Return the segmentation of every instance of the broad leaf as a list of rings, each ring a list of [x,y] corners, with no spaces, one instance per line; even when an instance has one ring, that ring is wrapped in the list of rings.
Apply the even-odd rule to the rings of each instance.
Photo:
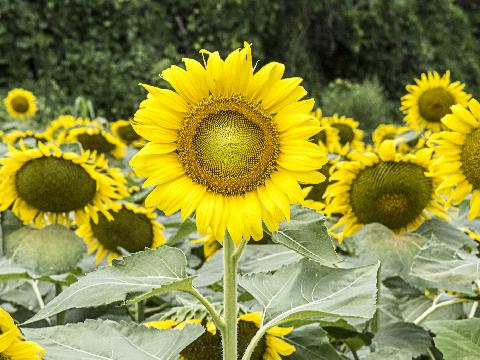
[[[374,345],[378,349],[390,347],[408,350],[415,357],[423,355],[427,355],[428,348],[432,346],[432,340],[427,331],[420,327],[411,323],[398,322],[385,327],[379,332],[375,336],[373,340]]]
[[[429,308],[433,305],[433,299],[425,296],[414,298],[404,301],[399,304],[399,308],[401,312],[404,322],[413,322]],[[447,319],[457,319],[462,316],[463,312],[462,303],[457,303],[444,307],[440,308],[428,316],[428,320]]]
[[[290,222],[281,222],[280,229],[276,232],[272,233],[272,240],[276,243],[281,244],[297,252],[303,256],[315,261],[321,264],[326,265],[338,263],[340,260],[335,251],[334,245],[325,225],[325,217],[314,210],[293,205]]]
[[[183,222],[181,223],[176,234],[170,239],[168,241],[168,245],[173,246],[178,243],[186,239],[188,236],[197,231],[195,221],[190,218],[188,218]]]
[[[283,267],[273,274],[269,273],[261,273],[240,277],[240,285],[253,295],[258,302],[264,307],[264,315],[263,319],[265,326],[269,327],[288,320],[303,319],[311,317],[357,317],[367,319],[371,318],[375,311],[377,289],[376,288],[377,274],[379,263],[362,267],[349,269],[329,268],[312,261],[305,259],[297,263]]]
[[[474,240],[469,237],[457,228],[451,225],[447,222],[439,219],[433,219],[427,221],[421,225],[419,229],[415,231],[428,239],[434,238],[439,242],[450,246],[454,248],[459,249],[465,246],[469,248],[476,248],[477,244]]]
[[[83,360],[88,359],[121,360],[133,359],[138,360],[176,360],[183,349],[201,335],[204,331],[201,325],[188,325],[182,330],[161,330],[150,328],[140,324],[123,322],[119,323],[108,320],[88,320],[83,323],[69,324],[64,326],[30,329],[22,329],[28,339],[39,343],[46,351],[45,360]]]
[[[436,346],[443,354],[445,360],[455,360],[459,359],[466,360],[476,360],[479,358],[480,350],[480,319],[476,318],[471,319],[461,320],[450,320],[430,321],[424,324],[428,328],[435,334],[434,341]]]
[[[288,359],[291,360],[303,360],[307,359],[312,360],[340,360],[345,359],[339,355],[335,349],[330,343],[326,332],[317,324],[310,324],[293,330],[284,340],[295,346],[296,350]]]
[[[372,353],[365,357],[364,360],[387,360],[385,359],[392,360],[411,360],[413,356],[409,350],[405,349],[400,349],[392,347],[386,347]]]
[[[183,253],[178,249],[163,246],[155,250],[146,249],[142,252],[138,252],[119,261],[114,261],[112,266],[104,266],[80,278],[78,282],[67,288],[58,296],[51,301],[37,314],[31,319],[27,323],[43,319],[71,308],[92,307],[126,300],[129,294],[137,295],[130,298],[129,302],[135,302],[162,292],[172,290],[187,290],[191,288],[192,277],[186,277],[186,259]]]

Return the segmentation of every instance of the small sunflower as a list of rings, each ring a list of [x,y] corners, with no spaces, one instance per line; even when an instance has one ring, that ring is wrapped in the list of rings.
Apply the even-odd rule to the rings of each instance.
[[[451,113],[451,106],[458,104],[465,107],[471,96],[463,91],[464,85],[457,81],[450,83],[450,72],[448,71],[442,76],[435,72],[422,73],[420,79],[415,79],[416,85],[411,84],[406,86],[407,94],[401,98],[401,109],[406,115],[404,119],[413,129],[418,130],[428,129],[436,132],[445,129],[441,122],[442,117]]]
[[[425,173],[431,163],[432,149],[422,149],[413,154],[404,155],[395,151],[395,141],[387,140],[381,144],[378,154],[367,152],[352,161],[346,161],[336,164],[335,170],[330,177],[330,181],[336,181],[327,187],[325,194],[327,205],[324,213],[331,214],[339,213],[344,215],[332,228],[333,230],[343,226],[342,236],[351,236],[365,224],[374,223],[381,223],[397,233],[417,228],[424,220],[429,218],[428,211],[445,219],[444,207],[440,198],[436,196],[435,191],[441,181],[440,177],[427,177]]]
[[[320,126],[321,128],[319,132],[313,136],[310,140],[311,141],[318,144],[324,152],[329,153],[338,153],[340,138],[338,134],[339,130],[332,127],[329,123],[327,119],[322,119],[322,114],[320,109],[317,109],[313,114],[320,122]]]
[[[132,194],[130,186],[130,189],[127,185],[127,177],[123,174],[121,169],[116,167],[110,167],[107,159],[104,154],[97,155],[96,153],[92,153],[92,155],[87,162],[94,165],[97,171],[111,178],[111,184],[115,189],[118,194],[123,198],[127,197]]]
[[[207,260],[213,256],[216,252],[222,248],[222,244],[218,241],[215,238],[211,231],[209,231],[207,235],[201,238],[192,241],[192,243],[197,244],[203,244],[203,248],[204,258]]]
[[[298,182],[315,183],[322,182],[324,177],[318,170],[326,161],[326,157],[319,147],[307,140],[319,131],[319,121],[310,115],[314,100],[301,100],[307,93],[301,85],[301,78],[282,78],[285,67],[278,63],[269,63],[254,74],[250,44],[245,43],[244,48],[235,50],[224,60],[215,52],[201,51],[209,57],[204,65],[192,59],[184,59],[186,70],[173,66],[162,72],[162,77],[171,84],[174,91],[143,85],[149,92],[147,99],[142,102],[134,117],[133,126],[136,132],[150,142],[130,161],[137,175],[148,178],[143,186],[157,186],[146,199],[147,206],[158,206],[168,215],[181,210],[183,220],[195,211],[198,231],[204,235],[211,228],[217,239],[223,239],[227,230],[235,243],[252,238],[257,241],[263,237],[262,220],[272,232],[284,218],[290,218],[290,204],[301,202],[304,198]]]
[[[180,329],[189,323],[202,324],[207,330],[198,338],[184,349],[180,354],[180,360],[222,360],[222,346],[221,337],[213,322],[208,320],[191,319],[180,322],[172,320],[155,321],[146,323],[146,326],[162,329],[176,328]],[[280,360],[284,356],[288,356],[292,354],[296,351],[295,347],[282,339],[286,335],[292,331],[293,327],[283,327],[277,326],[269,329],[259,342],[252,355],[250,360]],[[242,315],[238,317],[238,343],[239,353],[242,354],[261,325],[261,312],[255,312]]]
[[[409,128],[405,126],[399,126],[391,124],[379,124],[373,132],[372,135],[372,139],[374,144],[377,149],[384,140],[394,140],[398,135],[409,131]]]
[[[3,100],[7,111],[12,118],[18,119],[22,120],[30,118],[34,116],[37,110],[36,102],[36,98],[32,92],[23,89],[17,88],[8,92],[8,96]]]
[[[155,220],[155,214],[152,210],[130,203],[125,203],[118,207],[113,207],[110,209],[111,219],[102,214],[98,214],[98,221],[90,219],[84,222],[80,222],[77,234],[84,239],[89,247],[88,253],[91,254],[96,251],[96,261],[98,265],[104,258],[108,256],[108,262],[121,257],[120,248],[124,249],[131,253],[142,251],[146,248],[154,249],[166,242],[162,232],[164,227]]]
[[[328,123],[332,127],[338,130],[339,142],[339,148],[337,153],[344,156],[351,150],[359,150],[363,151],[364,145],[362,141],[363,135],[363,131],[358,128],[359,124],[358,122],[351,118],[334,114],[333,116],[324,118]]]
[[[125,120],[121,119],[116,121],[111,124],[111,132],[123,141],[128,145],[131,145],[136,148],[140,148],[145,145],[145,141],[140,135],[136,133],[132,126],[130,121]]]
[[[88,118],[76,118],[72,115],[61,115],[49,123],[46,129],[46,132],[49,133],[52,138],[57,139],[62,142],[68,133],[64,131],[70,129],[77,127],[91,127],[102,128],[102,125],[96,120],[91,120]]]
[[[126,148],[124,143],[121,140],[102,129],[93,126],[91,127],[80,127],[66,130],[67,134],[64,138],[64,142],[79,142],[85,150],[95,151],[99,154],[105,154],[113,156],[115,158],[120,159],[124,157]]]
[[[33,141],[37,144],[39,142],[46,143],[52,141],[51,135],[47,132],[34,132],[30,130],[22,131],[15,130],[10,132],[3,136],[2,141],[6,144],[17,146],[20,141],[26,142]]]
[[[452,114],[447,115],[442,119],[442,123],[451,131],[440,132],[432,135],[428,141],[428,145],[435,148],[436,158],[431,168],[431,173],[438,176],[442,175],[446,177],[438,189],[439,192],[446,194],[451,202],[458,204],[461,202],[471,193],[470,208],[468,215],[469,220],[472,220],[478,216],[480,211],[480,105],[477,100],[471,99],[468,103],[468,109],[458,105],[452,106]]]
[[[323,196],[327,188],[330,183],[329,179],[330,177],[330,173],[333,169],[334,165],[339,159],[329,159],[322,167],[320,170],[321,172],[327,178],[324,182],[317,184],[303,186],[303,190],[305,198],[302,204],[304,206],[312,209],[318,212],[322,212],[325,208],[325,202]]]
[[[2,308],[0,308],[0,359],[11,360],[41,360],[45,354],[44,349],[34,342],[29,341],[25,341],[23,336],[15,324],[11,316]]]
[[[12,148],[5,158],[0,159],[0,180],[0,212],[10,208],[26,224],[33,222],[39,227],[49,223],[69,224],[71,212],[75,215],[75,220],[80,221],[89,215],[94,216],[98,210],[110,217],[106,209],[116,205],[112,199],[122,198],[116,189],[114,180],[98,171],[96,163],[89,152],[84,152],[80,155],[72,152],[63,152],[56,145],[39,143],[38,148],[28,149],[22,146],[18,149]]]

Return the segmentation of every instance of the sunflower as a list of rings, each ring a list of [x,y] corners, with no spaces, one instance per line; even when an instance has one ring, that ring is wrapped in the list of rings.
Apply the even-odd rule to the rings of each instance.
[[[61,115],[49,123],[46,129],[46,132],[49,133],[52,138],[58,139],[62,142],[68,133],[64,131],[70,129],[76,127],[84,126],[102,128],[101,124],[96,120],[91,120],[88,118],[76,118],[72,115]],[[58,137],[63,136],[63,139]]]
[[[3,136],[2,141],[7,144],[17,146],[21,141],[25,142],[32,141],[36,144],[39,142],[45,143],[53,140],[48,132],[34,132],[30,130],[22,131],[15,130],[10,132]]]
[[[322,114],[320,109],[317,109],[313,114],[320,122],[321,127],[319,132],[313,136],[310,140],[311,141],[318,144],[324,152],[329,153],[337,153],[339,148],[339,144],[340,138],[338,134],[339,130],[332,127],[329,123],[327,119],[322,119]]]
[[[128,145],[131,145],[136,148],[140,148],[145,145],[145,140],[139,135],[135,131],[132,126],[130,121],[125,120],[121,119],[122,120],[118,120],[111,124],[111,132],[123,141]]]
[[[34,116],[37,110],[36,102],[36,98],[32,92],[20,88],[16,88],[8,92],[8,96],[3,100],[7,111],[12,118],[18,119],[22,120],[30,118]]]
[[[338,130],[339,142],[338,150],[335,152],[343,156],[345,156],[350,150],[362,150],[363,152],[364,145],[362,141],[363,135],[363,130],[358,129],[359,123],[353,119],[343,116],[339,116],[335,113],[333,116],[324,118],[329,125],[334,128]]]
[[[234,51],[223,61],[218,52],[201,51],[209,57],[204,66],[193,59],[184,59],[186,70],[173,66],[162,72],[162,77],[172,85],[174,91],[143,85],[149,92],[148,98],[142,102],[134,117],[133,126],[137,133],[150,142],[136,154],[130,163],[138,175],[148,178],[143,186],[157,186],[146,199],[146,206],[158,206],[168,215],[181,210],[183,220],[195,211],[198,230],[204,235],[210,227],[216,238],[223,240],[226,230],[237,244],[242,238],[258,240],[263,237],[262,220],[270,231],[277,229],[280,221],[290,217],[290,204],[302,202],[303,195],[298,182],[317,183],[324,181],[324,176],[317,171],[326,161],[326,157],[318,146],[308,141],[319,129],[319,121],[310,115],[314,103],[313,99],[301,100],[306,94],[299,77],[282,79],[285,65],[270,62],[254,74],[250,44],[245,43],[243,48]]]
[[[452,114],[447,115],[442,119],[442,123],[451,131],[440,132],[432,135],[428,141],[428,145],[435,148],[436,158],[431,168],[431,173],[437,175],[442,175],[447,176],[439,187],[438,191],[447,195],[450,201],[456,204],[460,204],[471,192],[470,207],[468,215],[469,220],[472,220],[478,216],[480,211],[480,105],[477,100],[471,99],[468,103],[468,109],[458,105],[452,106]]]
[[[214,236],[210,230],[207,235],[201,238],[192,241],[193,244],[203,244],[203,254],[205,259],[207,260],[213,256],[216,252],[222,248],[222,246],[220,242],[216,240]]]
[[[0,306],[0,359],[11,360],[41,360],[45,353],[44,349],[40,347],[37,343],[29,341],[25,341],[20,331],[16,326],[11,316],[4,310]]]
[[[372,139],[374,144],[377,149],[384,140],[394,140],[398,135],[409,131],[410,129],[405,126],[399,126],[392,124],[379,124],[373,132],[372,135]]]
[[[339,162],[330,177],[330,181],[336,181],[326,188],[325,194],[327,205],[325,213],[329,214],[339,213],[344,215],[332,228],[333,230],[343,226],[342,236],[351,236],[365,224],[374,223],[381,223],[397,233],[417,228],[424,220],[429,218],[428,211],[445,219],[444,208],[441,198],[436,196],[435,190],[441,181],[440,176],[427,177],[425,173],[431,163],[432,149],[422,149],[413,154],[404,155],[396,152],[394,140],[387,140],[381,144],[378,154],[367,152],[352,161]]]
[[[339,160],[335,158],[331,158],[325,163],[320,170],[322,174],[326,177],[326,181],[318,184],[309,185],[303,186],[304,200],[302,204],[304,206],[312,209],[318,212],[322,212],[325,207],[323,196],[329,184],[330,172],[333,170],[334,164]]]
[[[77,234],[84,239],[89,247],[88,253],[91,254],[96,251],[96,262],[99,263],[108,255],[108,262],[121,257],[120,248],[124,249],[131,253],[142,251],[146,248],[154,249],[166,242],[162,232],[164,227],[155,220],[156,216],[152,209],[148,209],[131,203],[125,203],[118,207],[113,207],[110,209],[111,219],[102,214],[98,214],[98,222],[90,219],[84,222],[80,222]]]
[[[420,79],[415,79],[416,85],[411,84],[406,86],[407,94],[401,98],[401,109],[406,115],[404,119],[413,129],[418,130],[429,129],[433,131],[439,131],[444,129],[441,120],[444,116],[451,113],[451,106],[457,104],[465,107],[471,96],[463,91],[464,85],[458,81],[450,83],[450,73],[448,70],[442,77],[436,72],[422,73]]]
[[[94,160],[89,152],[84,152],[80,155],[72,152],[63,152],[56,145],[39,143],[38,148],[28,149],[21,145],[20,149],[11,148],[4,159],[0,159],[0,186],[0,212],[10,208],[25,223],[34,222],[37,227],[50,223],[70,224],[70,213],[74,213],[76,221],[80,221],[88,215],[95,216],[98,210],[109,217],[107,209],[115,205],[112,199],[122,198],[116,189],[114,180],[98,171]]]
[[[128,197],[131,193],[131,189],[127,185],[127,180],[126,176],[122,173],[121,169],[116,167],[110,167],[107,159],[104,154],[97,155],[94,151],[89,159],[88,158],[88,163],[94,165],[97,171],[107,176],[111,179],[111,184],[115,189],[118,194],[123,198]]]
[[[95,126],[89,127],[85,126],[71,129],[65,131],[64,142],[79,142],[85,150],[95,151],[100,154],[105,154],[113,156],[115,158],[119,159],[124,157],[126,148],[124,143],[120,139],[101,129]]]
[[[213,322],[208,320],[192,319],[179,322],[174,320],[152,321],[144,325],[161,329],[175,328],[180,329],[189,323],[202,324],[207,330],[198,338],[184,349],[180,354],[180,360],[222,360],[222,348],[221,337]],[[281,327],[278,326],[270,328],[259,342],[252,355],[251,360],[280,360],[284,356],[289,356],[295,352],[295,347],[282,339],[286,335],[292,331],[294,327]],[[242,354],[261,325],[262,316],[260,312],[255,312],[242,315],[238,317],[238,341],[239,353]]]

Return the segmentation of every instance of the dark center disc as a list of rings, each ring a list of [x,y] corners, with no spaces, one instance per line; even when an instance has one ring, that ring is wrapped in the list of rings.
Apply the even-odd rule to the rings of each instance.
[[[342,124],[332,124],[332,128],[333,127],[339,130],[339,134],[340,140],[341,145],[344,145],[353,141],[355,137],[354,131],[350,126]]]
[[[327,140],[326,136],[326,132],[325,129],[322,129],[322,130],[313,136],[310,140],[310,141],[315,143],[317,144],[320,142],[326,145],[326,140]]]
[[[311,190],[307,196],[306,199],[310,199],[315,201],[322,202],[324,201],[323,196],[329,184],[329,171],[332,165],[328,162],[321,167],[320,171],[324,176],[325,174],[326,180],[323,182],[318,184],[310,185],[306,185],[309,186],[313,186]]]
[[[471,133],[466,135],[465,138],[461,153],[461,162],[462,164],[461,169],[466,178],[470,184],[472,184],[475,189],[480,189],[480,129],[476,129]]]
[[[440,122],[440,121],[444,115],[451,113],[450,106],[454,105],[455,103],[454,99],[450,93],[443,88],[436,88],[425,91],[420,97],[419,100],[419,111],[421,116],[430,122]]]
[[[16,96],[12,99],[11,103],[12,107],[16,112],[21,113],[25,113],[27,112],[29,108],[29,104],[28,99],[23,96]]]
[[[84,150],[96,151],[99,153],[109,153],[115,149],[115,145],[110,143],[105,137],[100,134],[88,135],[90,134],[79,134],[76,139],[80,142]]]
[[[126,125],[128,126],[123,126],[118,128],[117,131],[118,134],[121,139],[128,143],[130,143],[141,138],[134,130],[132,126],[130,125]]]

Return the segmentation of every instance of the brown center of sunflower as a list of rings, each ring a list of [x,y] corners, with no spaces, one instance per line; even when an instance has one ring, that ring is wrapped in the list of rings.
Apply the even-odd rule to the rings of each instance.
[[[340,140],[341,145],[344,145],[353,141],[355,136],[354,131],[350,126],[343,124],[332,124],[332,128],[333,127],[339,130],[339,134]]]
[[[419,111],[421,116],[430,122],[440,122],[440,121],[444,115],[451,113],[450,106],[454,105],[455,101],[452,95],[448,91],[443,88],[434,88],[426,91],[420,96],[419,101]]]
[[[0,360],[11,360],[9,359],[11,358],[6,355],[0,353]]]
[[[325,175],[326,179],[324,182],[317,184],[313,185],[312,189],[311,190],[305,199],[309,199],[320,202],[323,202],[323,196],[327,187],[328,187],[329,183],[329,171],[331,167],[331,166],[330,162],[326,162],[319,171],[324,175]]]
[[[41,157],[43,158],[33,159],[25,163],[18,171],[15,176],[15,185],[18,196],[31,206],[39,210],[47,212],[61,213],[81,209],[91,202],[96,193],[96,183],[81,165],[76,164],[69,160],[53,157]]]
[[[431,200],[433,188],[431,180],[424,175],[425,169],[418,165],[405,162],[380,162],[361,171],[353,181],[350,191],[350,202],[354,214],[361,224],[380,223],[394,230],[403,228],[414,221],[424,210]]]
[[[115,149],[115,145],[111,143],[101,134],[89,134],[85,133],[77,135],[77,139],[85,150],[96,151],[99,153],[109,153]]]
[[[122,126],[117,129],[118,136],[123,140],[128,143],[130,143],[141,138],[137,133],[136,133],[131,125],[125,125],[127,126]]]
[[[215,336],[206,330],[202,335],[184,349],[180,354],[185,360],[221,360],[223,357],[221,336],[218,330]],[[245,351],[248,345],[258,329],[256,325],[252,322],[240,320],[238,323],[238,353],[240,358]],[[266,351],[266,340],[264,335],[258,343],[250,359],[253,360],[262,360]]]
[[[29,108],[29,102],[27,98],[23,96],[19,95],[17,95],[12,99],[11,104],[12,108],[17,112],[20,113],[24,113],[28,112]]]
[[[124,207],[117,212],[111,212],[114,219],[110,222],[103,214],[99,214],[98,224],[94,224],[92,220],[90,224],[94,235],[104,248],[110,251],[117,252],[119,247],[124,249],[131,253],[142,251],[147,247],[152,247],[154,236],[151,220],[146,215],[137,213]]]
[[[462,164],[461,169],[466,178],[470,184],[472,184],[475,189],[480,189],[480,129],[475,129],[474,131],[466,135],[465,138],[461,153],[461,162]]]
[[[206,186],[210,191],[225,195],[239,195],[255,189],[264,183],[276,167],[276,161],[279,155],[279,136],[272,117],[264,112],[259,105],[253,104],[243,96],[236,95],[228,97],[210,97],[202,101],[185,116],[184,122],[178,138],[178,155],[187,175],[195,182]]]
[[[320,142],[326,145],[326,139],[327,141],[326,133],[325,129],[322,129],[316,134],[312,137],[310,141],[311,141],[318,144]]]

